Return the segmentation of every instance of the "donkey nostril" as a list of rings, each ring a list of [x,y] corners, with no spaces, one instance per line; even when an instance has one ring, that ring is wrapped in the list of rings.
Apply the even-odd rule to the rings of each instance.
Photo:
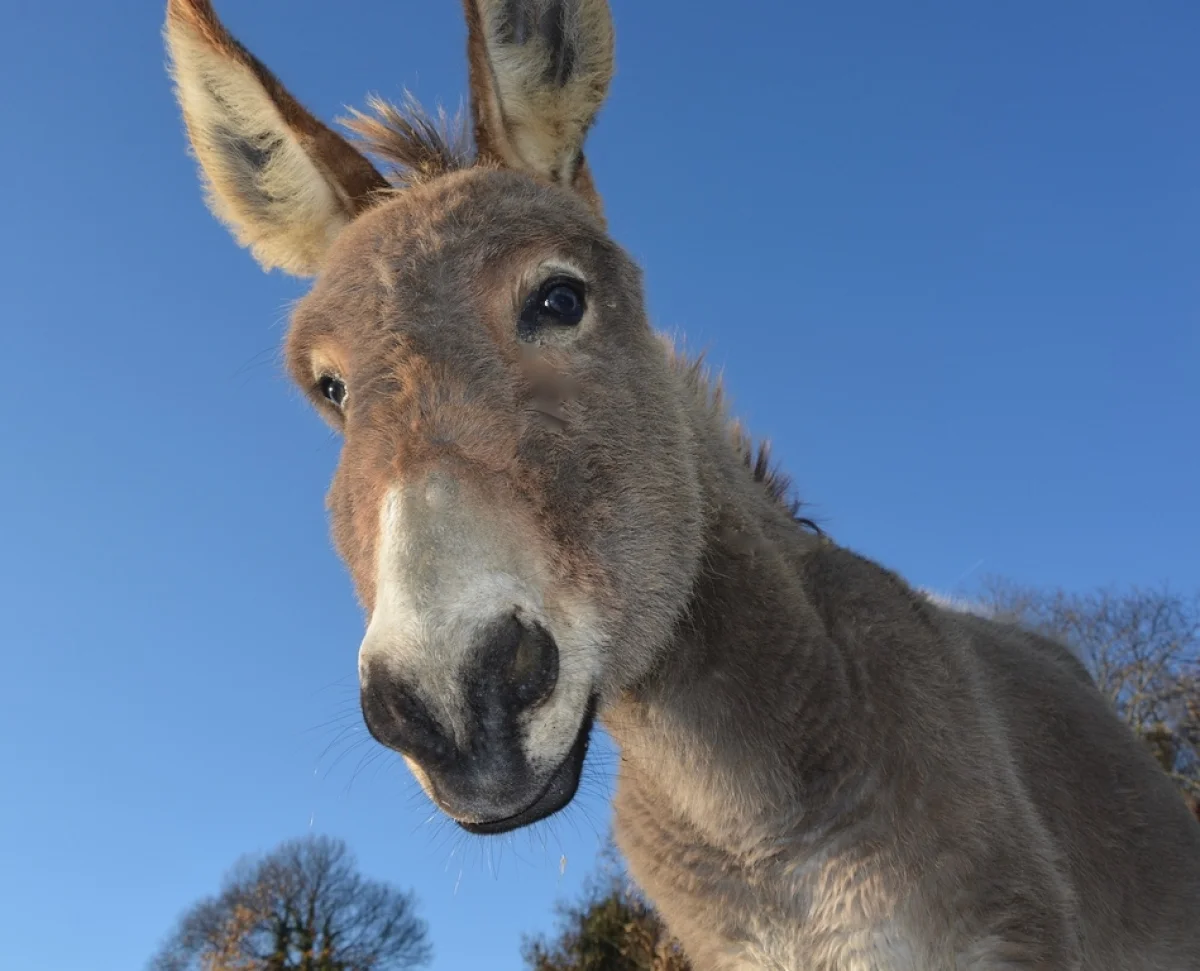
[[[454,747],[424,706],[407,687],[377,670],[370,675],[361,693],[361,706],[365,723],[371,735],[382,744],[422,762],[437,763],[448,761],[454,754]]]
[[[539,624],[525,625],[517,622],[518,626],[509,671],[510,683],[520,706],[531,707],[544,701],[551,693],[556,685],[558,673],[558,652],[555,642],[548,632]]]

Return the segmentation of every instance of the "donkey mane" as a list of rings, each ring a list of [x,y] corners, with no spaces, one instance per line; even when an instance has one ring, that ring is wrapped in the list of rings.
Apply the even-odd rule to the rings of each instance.
[[[664,338],[671,360],[682,375],[688,388],[701,404],[702,408],[715,418],[724,429],[728,443],[756,483],[761,485],[770,499],[783,507],[787,513],[801,525],[819,535],[822,531],[813,520],[797,515],[805,503],[793,493],[793,481],[772,459],[770,441],[754,437],[738,419],[728,414],[728,398],[721,376],[712,374],[702,354],[691,359],[669,340]]]

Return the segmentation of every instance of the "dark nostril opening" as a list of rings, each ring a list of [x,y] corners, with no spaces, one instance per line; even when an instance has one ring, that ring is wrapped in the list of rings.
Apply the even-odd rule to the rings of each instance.
[[[366,684],[361,691],[361,706],[365,723],[371,735],[382,744],[411,757],[424,764],[448,762],[453,756],[453,747],[440,728],[414,693],[379,668],[369,672]]]
[[[557,681],[559,660],[556,643],[547,630],[537,623],[524,624],[513,615],[506,624],[500,636],[502,647],[501,657],[506,659],[508,685],[519,708],[532,707],[545,701],[553,691]]]

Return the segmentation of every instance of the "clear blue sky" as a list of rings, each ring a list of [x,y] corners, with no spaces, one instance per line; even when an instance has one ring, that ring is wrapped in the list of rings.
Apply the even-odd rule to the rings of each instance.
[[[652,315],[723,365],[739,414],[777,443],[778,454],[832,535],[929,586],[964,592],[985,572],[1076,589],[1114,582],[1200,586],[1200,9],[1194,1],[961,3],[616,0],[619,76],[590,148],[615,235],[646,265]],[[184,906],[213,889],[234,858],[314,828],[349,840],[367,872],[416,889],[433,932],[437,969],[517,970],[520,933],[549,927],[555,896],[576,891],[608,820],[602,765],[583,804],[549,825],[495,844],[472,840],[436,820],[397,760],[380,756],[350,783],[361,760],[353,678],[362,618],[327,539],[322,502],[338,444],[288,387],[275,360],[288,305],[304,284],[262,273],[204,210],[164,71],[158,0],[6,4],[0,47],[4,405],[0,580],[0,909],[5,966],[30,971],[128,971],[141,966]],[[318,113],[329,118],[370,91],[458,103],[466,78],[457,0],[222,0],[226,21]]]

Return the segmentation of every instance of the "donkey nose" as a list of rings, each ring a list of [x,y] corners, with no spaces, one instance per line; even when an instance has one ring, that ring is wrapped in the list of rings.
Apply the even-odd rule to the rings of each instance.
[[[486,630],[476,648],[470,652],[467,669],[462,672],[464,693],[471,718],[469,752],[460,752],[447,729],[440,724],[420,697],[420,685],[407,684],[378,660],[369,666],[361,693],[362,712],[369,732],[379,742],[414,759],[430,770],[465,768],[461,763],[486,754],[491,747],[512,738],[518,716],[548,700],[558,682],[559,652],[553,638],[541,624],[524,622],[512,614]]]

